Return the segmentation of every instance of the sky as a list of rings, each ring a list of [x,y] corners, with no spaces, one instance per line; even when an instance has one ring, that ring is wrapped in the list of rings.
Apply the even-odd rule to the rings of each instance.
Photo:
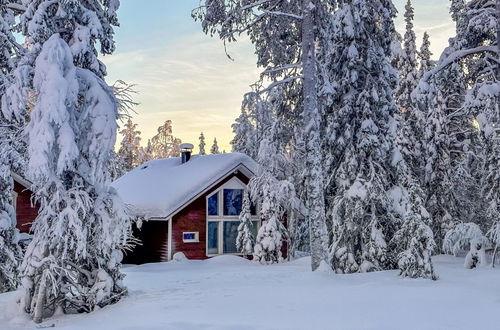
[[[115,29],[117,49],[113,55],[102,57],[103,61],[107,66],[109,84],[119,79],[135,85],[137,106],[133,118],[142,134],[143,144],[155,134],[158,127],[167,120],[173,120],[173,134],[184,142],[188,142],[198,145],[198,137],[202,131],[205,136],[208,149],[212,143],[213,139],[217,138],[220,150],[231,151],[230,142],[232,135],[231,125],[239,114],[243,95],[250,90],[249,86],[257,80],[259,71],[255,64],[256,60],[251,43],[245,40],[229,45],[228,50],[233,60],[227,59],[221,40],[203,34],[200,23],[191,19],[191,10],[199,4],[199,0],[122,0],[119,12],[120,27]],[[432,52],[436,59],[447,44],[448,38],[454,35],[454,26],[448,13],[449,0],[413,0],[415,11],[415,29],[419,45],[424,31],[430,34]],[[404,34],[404,22],[402,17],[406,0],[393,0],[399,12],[396,24],[397,30]]]

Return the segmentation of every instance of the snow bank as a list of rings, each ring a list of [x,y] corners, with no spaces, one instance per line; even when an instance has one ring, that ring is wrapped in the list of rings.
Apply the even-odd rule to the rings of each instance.
[[[203,155],[195,155],[187,162],[182,165],[181,158],[172,158],[149,161],[126,174],[112,184],[126,204],[131,205],[136,215],[147,218],[156,217],[168,217],[185,203],[208,188],[227,174],[242,165],[252,173],[256,172],[256,163],[249,157],[240,153],[227,153],[225,154]]]

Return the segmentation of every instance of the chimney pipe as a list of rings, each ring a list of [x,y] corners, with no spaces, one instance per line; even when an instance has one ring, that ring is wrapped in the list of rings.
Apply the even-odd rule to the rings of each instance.
[[[180,146],[181,151],[181,155],[182,165],[190,160],[192,151],[194,147],[193,144],[187,143],[182,143]]]

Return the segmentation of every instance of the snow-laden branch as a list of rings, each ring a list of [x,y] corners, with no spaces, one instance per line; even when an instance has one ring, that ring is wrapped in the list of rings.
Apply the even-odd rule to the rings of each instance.
[[[304,77],[301,75],[299,76],[292,76],[279,81],[274,82],[267,87],[261,90],[257,91],[257,94],[262,94],[268,92],[273,89],[281,85],[286,84],[293,81],[298,79],[302,79]]]
[[[26,11],[26,7],[20,4],[14,3],[9,3],[5,6],[8,8],[17,12],[24,13]]]
[[[488,52],[497,53],[496,45],[494,46],[482,46],[469,49],[462,50],[456,51],[452,53],[441,62],[438,66],[424,74],[423,81],[427,81],[433,76],[440,71],[457,60],[464,57],[474,54],[484,52]]]
[[[279,67],[266,69],[266,70],[262,72],[263,75],[268,74],[274,73],[276,72],[283,71],[291,69],[301,68],[302,66],[302,64],[290,64],[288,65],[287,65]]]
[[[277,11],[273,11],[263,10],[263,12],[267,14],[279,16],[283,16],[293,18],[298,20],[302,20],[303,18],[303,16],[297,15],[294,14]]]

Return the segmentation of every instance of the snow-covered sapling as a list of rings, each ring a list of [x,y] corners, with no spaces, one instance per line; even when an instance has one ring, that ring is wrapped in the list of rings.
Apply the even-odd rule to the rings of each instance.
[[[237,250],[244,255],[252,255],[254,250],[254,244],[255,240],[253,236],[252,231],[253,224],[251,220],[251,204],[248,191],[245,191],[244,193],[242,205],[242,210],[239,216],[240,223],[238,227],[238,233],[236,241]]]

